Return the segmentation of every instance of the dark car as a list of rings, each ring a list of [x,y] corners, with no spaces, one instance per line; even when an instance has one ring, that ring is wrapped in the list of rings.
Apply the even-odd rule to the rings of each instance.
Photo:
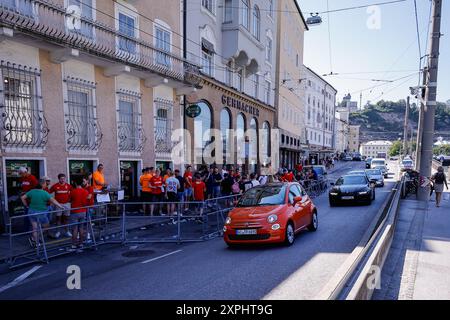
[[[362,157],[361,154],[356,152],[356,153],[353,154],[352,159],[354,161],[362,161]]]
[[[344,202],[351,203],[363,203],[369,205],[371,204],[372,200],[375,200],[375,192],[374,183],[370,181],[365,175],[346,175],[341,177],[337,180],[335,184],[331,183],[332,187],[329,192],[329,203],[331,207]]]
[[[366,169],[370,169],[371,168],[371,164],[372,158],[370,157],[366,159]]]

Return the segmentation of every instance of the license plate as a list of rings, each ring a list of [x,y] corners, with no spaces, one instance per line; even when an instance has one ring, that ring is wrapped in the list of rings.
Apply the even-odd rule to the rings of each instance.
[[[257,230],[255,229],[246,229],[242,230],[236,230],[236,234],[239,235],[255,235],[257,234]]]
[[[354,196],[342,196],[342,199],[345,200],[350,200],[354,199]]]

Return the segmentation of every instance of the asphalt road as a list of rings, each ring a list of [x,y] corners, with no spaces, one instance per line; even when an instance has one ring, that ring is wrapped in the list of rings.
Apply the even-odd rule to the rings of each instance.
[[[297,236],[295,244],[291,247],[275,246],[260,246],[235,249],[229,249],[221,238],[205,242],[178,245],[174,244],[159,244],[132,246],[105,245],[95,252],[87,252],[58,258],[34,271],[27,279],[17,283],[12,282],[33,267],[28,267],[13,271],[0,268],[0,299],[178,299],[185,300],[208,299],[313,299],[327,283],[356,246],[385,199],[393,185],[393,178],[387,180],[386,187],[376,189],[376,200],[369,206],[329,207],[327,193],[314,200],[318,208],[319,220],[319,230],[314,233],[305,231]],[[69,275],[66,272],[69,265],[78,265],[81,271],[81,290],[69,290],[65,284]],[[332,180],[350,170],[364,168],[364,162],[347,162],[328,176]]]

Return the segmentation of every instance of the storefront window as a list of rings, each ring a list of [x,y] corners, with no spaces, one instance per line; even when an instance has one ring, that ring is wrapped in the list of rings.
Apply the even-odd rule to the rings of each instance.
[[[227,159],[229,159],[229,155],[228,154],[230,150],[230,146],[229,135],[231,127],[231,118],[229,110],[227,108],[223,108],[221,112],[220,117],[220,128],[222,141],[223,149],[223,163],[227,165]]]
[[[8,211],[10,216],[20,215],[23,214],[23,206],[20,199],[21,193],[21,179],[19,173],[19,168],[23,167],[27,169],[30,174],[34,175],[38,179],[43,173],[41,163],[41,161],[35,160],[5,160],[6,182],[8,207]]]
[[[236,122],[236,129],[237,145],[236,143],[237,151],[237,163],[240,164],[245,164],[245,160],[246,156],[245,152],[245,148],[246,140],[245,142],[246,121],[245,116],[242,114],[238,114]]]
[[[250,140],[249,147],[249,156],[250,172],[256,172],[257,170],[258,156],[258,126],[256,118],[252,118],[250,122],[250,126],[248,136],[249,134],[249,142]]]
[[[199,102],[198,105],[201,111],[199,115],[195,118],[194,123],[194,135],[195,155],[197,163],[203,163],[203,152],[205,148],[211,141],[211,133],[210,131],[212,127],[212,117],[210,105],[205,102]]]
[[[133,200],[133,199],[137,200],[138,195],[137,188],[137,181],[138,177],[137,170],[138,172],[137,165],[137,161],[120,161],[120,169],[121,187],[124,191],[125,200]]]
[[[271,136],[270,125],[267,121],[263,123],[262,132],[261,131],[262,142],[261,140],[262,146],[261,144],[263,158],[262,161],[263,166],[268,166],[270,163],[271,149],[270,151]]]
[[[69,178],[70,182],[74,181],[74,179],[80,179],[87,176],[89,173],[93,173],[94,164],[93,161],[87,160],[69,160]]]

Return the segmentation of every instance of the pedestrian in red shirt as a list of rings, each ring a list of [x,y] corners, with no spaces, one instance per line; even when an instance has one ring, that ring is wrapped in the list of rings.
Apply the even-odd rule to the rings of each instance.
[[[82,181],[76,179],[74,182],[75,187],[72,191],[70,196],[71,200],[71,206],[70,223],[72,226],[72,245],[71,249],[81,251],[83,248],[87,208],[88,204],[88,198],[89,194],[87,190],[82,187]]]
[[[83,188],[88,192],[87,201],[87,206],[90,208],[87,208],[86,221],[90,222],[95,211],[94,204],[95,206],[95,199],[94,188],[90,183],[91,180],[89,176],[83,178]],[[91,235],[89,231],[90,230],[90,226],[88,225],[86,238],[88,242],[91,240]]]
[[[200,174],[197,173],[194,180],[193,185],[194,201],[199,202],[204,202],[205,199],[206,185],[202,180]],[[196,212],[199,211],[199,216],[203,215],[203,203],[197,203],[195,207]]]
[[[66,178],[65,174],[60,173],[58,176],[58,182],[53,185],[50,189],[50,193],[55,193],[55,198],[64,208],[64,210],[60,210],[56,212],[57,226],[66,225],[69,219],[71,212],[70,210],[71,206],[71,196],[72,186],[66,182]],[[70,237],[73,236],[68,229],[64,227],[65,232],[65,236]],[[61,234],[58,228],[55,234],[55,238],[59,238]]]
[[[33,189],[37,188],[36,187],[39,183],[36,177],[28,172],[27,168],[23,167],[19,168],[20,181],[21,185],[21,189],[22,195]]]
[[[159,168],[157,169],[154,176],[150,179],[150,183],[149,184],[152,191],[151,190],[152,196],[152,203],[150,209],[150,215],[153,216],[154,208],[155,204],[153,203],[160,203],[158,204],[160,215],[163,215],[161,202],[165,201],[164,200],[164,195],[163,190],[164,192],[163,181],[163,177],[161,177]]]

